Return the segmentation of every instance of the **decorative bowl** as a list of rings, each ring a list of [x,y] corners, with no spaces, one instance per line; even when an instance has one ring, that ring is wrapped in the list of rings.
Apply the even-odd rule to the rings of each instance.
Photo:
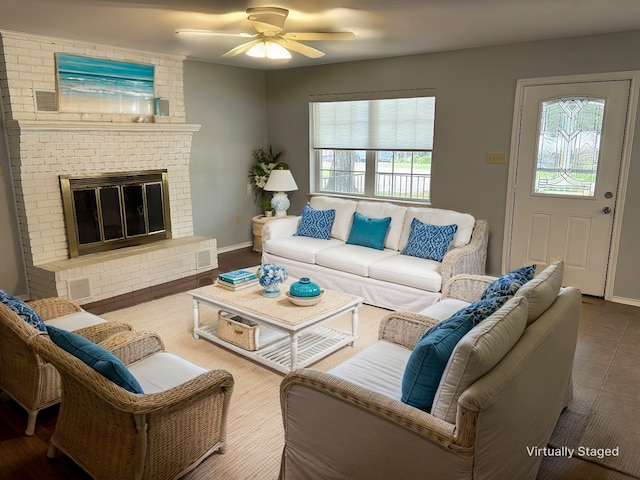
[[[290,292],[286,292],[286,295],[293,304],[299,306],[312,306],[316,304],[321,300],[324,293],[324,289],[322,289],[319,295],[311,297],[297,297],[290,294]]]
[[[316,283],[312,281],[307,277],[302,277],[297,281],[291,284],[289,291],[290,295],[294,297],[303,298],[310,298],[319,296],[321,294],[321,290],[320,286]]]

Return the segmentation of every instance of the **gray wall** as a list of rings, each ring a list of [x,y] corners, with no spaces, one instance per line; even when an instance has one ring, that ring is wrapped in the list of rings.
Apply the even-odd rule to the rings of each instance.
[[[193,136],[190,170],[193,211],[194,234],[217,238],[218,248],[251,242],[251,218],[259,212],[259,206],[254,200],[253,194],[247,195],[248,174],[252,161],[251,150],[268,146],[265,87],[265,72],[256,70],[245,69],[186,60],[184,64],[184,88],[187,123],[201,124],[201,130]],[[240,222],[236,223],[236,215],[240,215]]]
[[[640,32],[626,33],[482,48],[406,57],[267,72],[267,98],[270,141],[288,152],[288,160],[300,189],[293,197],[291,212],[299,212],[307,198],[309,169],[308,106],[310,95],[375,91],[432,88],[436,89],[436,120],[431,194],[432,206],[468,212],[479,218],[487,219],[490,227],[490,239],[487,272],[493,274],[501,273],[502,244],[509,165],[490,165],[485,162],[485,152],[509,152],[510,147],[516,80],[526,78],[612,71],[640,70],[640,58],[628,46],[640,44]],[[616,296],[640,300],[640,283],[635,281],[635,272],[640,271],[640,259],[636,247],[640,242],[640,218],[635,211],[638,205],[640,184],[640,132],[636,131],[623,228],[614,292]]]

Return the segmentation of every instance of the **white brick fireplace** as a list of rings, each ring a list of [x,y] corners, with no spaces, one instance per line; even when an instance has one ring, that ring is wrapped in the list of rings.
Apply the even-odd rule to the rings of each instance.
[[[2,41],[0,52],[0,85],[15,197],[30,294],[32,298],[51,296],[71,297],[81,303],[93,302],[194,275],[200,269],[217,268],[216,240],[193,235],[189,166],[192,135],[200,126],[185,124],[182,77],[182,57],[151,54],[4,31],[0,31]],[[172,239],[105,252],[90,254],[71,259],[65,229],[59,176],[158,169],[168,169]],[[42,109],[37,100],[38,95],[56,93],[55,58],[56,52],[151,64],[155,66],[155,93],[169,102],[169,116],[144,118],[144,124],[138,116],[92,113],[66,113]]]

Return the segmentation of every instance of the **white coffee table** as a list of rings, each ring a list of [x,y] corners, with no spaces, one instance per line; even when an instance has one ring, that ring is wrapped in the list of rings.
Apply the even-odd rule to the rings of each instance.
[[[268,298],[261,295],[262,288],[258,285],[234,292],[214,285],[199,288],[188,292],[193,298],[194,339],[204,338],[283,373],[287,373],[294,369],[307,366],[349,344],[355,346],[357,340],[358,310],[362,303],[362,298],[326,289],[320,302],[313,306],[304,307],[293,305],[285,294],[292,279],[281,286],[282,294],[275,298]],[[200,326],[200,304],[226,311],[256,322],[259,326],[259,348],[254,351],[247,350],[220,339],[217,334],[217,320],[205,325]],[[343,331],[326,325],[326,323],[347,312],[351,312],[351,332]]]

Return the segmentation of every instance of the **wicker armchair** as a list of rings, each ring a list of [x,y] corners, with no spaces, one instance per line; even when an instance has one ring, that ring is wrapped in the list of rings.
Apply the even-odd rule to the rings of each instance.
[[[144,382],[134,368],[141,363],[169,357],[199,372],[194,376],[179,376],[189,379],[170,388],[152,393],[133,394],[115,384],[78,359],[57,346],[46,335],[32,337],[30,343],[35,350],[54,365],[60,373],[64,392],[55,431],[51,439],[49,458],[55,457],[59,448],[95,479],[148,479],[159,480],[180,478],[215,452],[223,453],[225,448],[227,414],[234,381],[230,373],[224,370],[205,370],[165,351],[162,340],[155,334],[147,332],[129,332],[117,335],[100,344],[116,355],[128,366],[144,387]],[[159,377],[174,369],[151,364],[150,373]]]
[[[61,395],[60,378],[55,368],[50,364],[42,360],[38,354],[34,352],[28,344],[29,338],[38,335],[38,331],[26,322],[5,305],[0,303],[0,389],[25,409],[28,415],[26,435],[33,435],[38,411],[60,402]],[[28,304],[46,321],[83,311],[81,307],[73,302],[62,298],[39,299]],[[116,333],[131,330],[131,326],[120,322],[104,322],[74,331],[94,342],[99,342]]]

